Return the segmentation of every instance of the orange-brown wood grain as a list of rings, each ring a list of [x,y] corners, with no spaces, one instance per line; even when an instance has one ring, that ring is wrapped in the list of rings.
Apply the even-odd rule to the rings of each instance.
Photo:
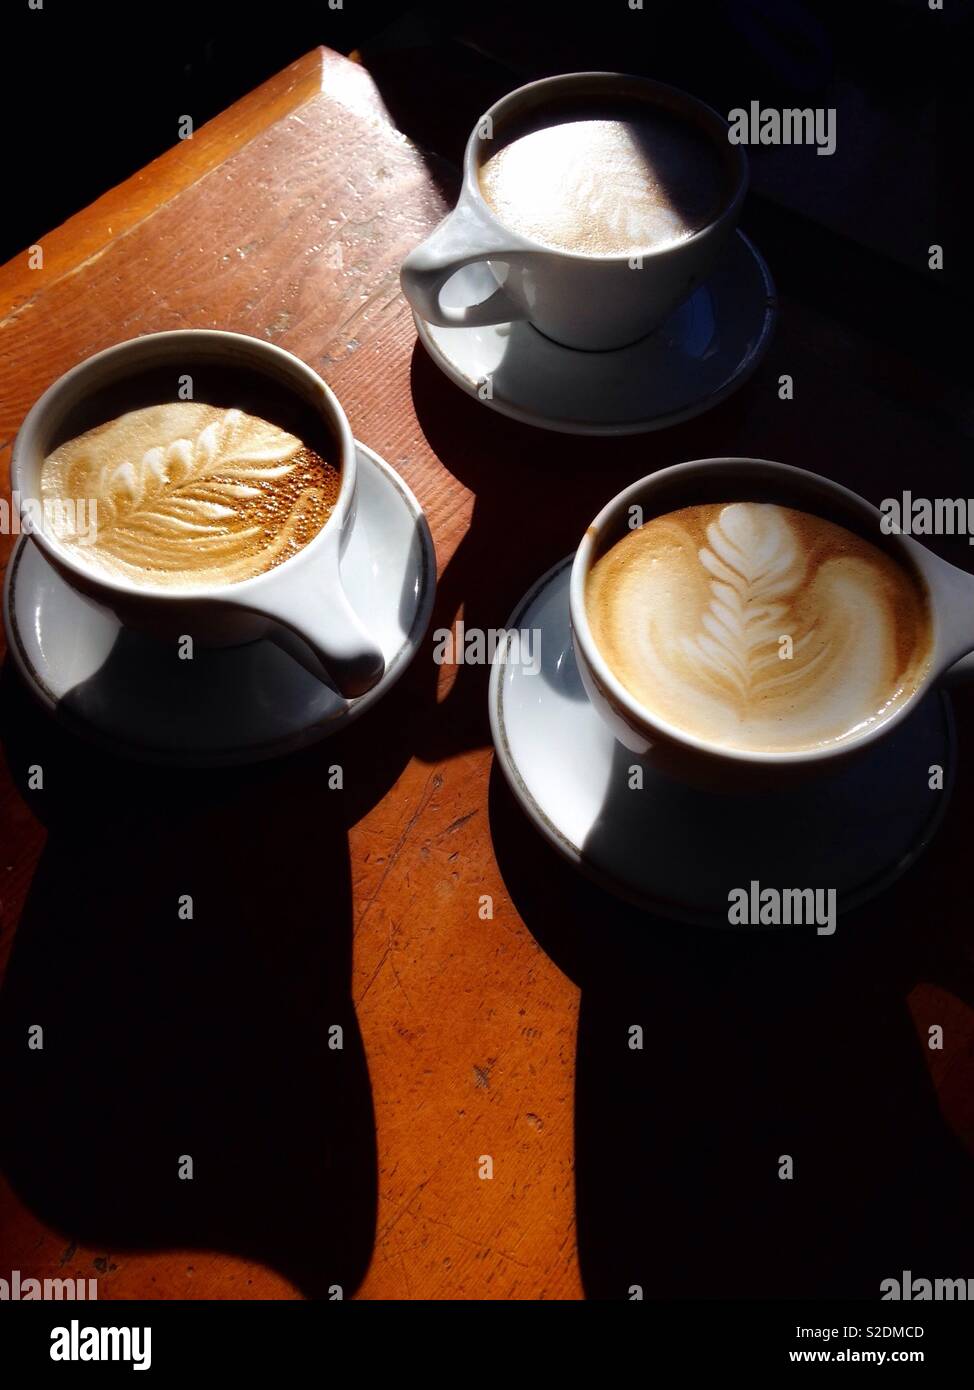
[[[8,444],[35,396],[71,364],[119,339],[183,325],[231,328],[280,342],[315,366],[338,391],[355,431],[399,468],[425,504],[444,565],[467,530],[472,503],[468,488],[434,460],[411,406],[410,367],[415,335],[398,290],[398,264],[445,206],[423,158],[382,118],[382,103],[363,70],[323,50],[313,53],[44,241],[44,272],[29,271],[20,257],[0,274],[6,312],[0,339],[4,383],[0,435]],[[485,721],[480,717],[475,740],[445,734],[442,748],[405,766],[387,799],[351,830],[349,847],[356,918],[354,991],[368,1059],[377,1122],[380,1175],[375,1259],[361,1292],[366,1297],[570,1296],[579,1292],[571,1245],[571,1057],[576,992],[516,920],[487,850]],[[70,1242],[47,1232],[6,1196],[0,1238],[17,1268],[72,1270],[99,1258],[102,1296],[277,1296],[288,1287],[265,1267],[235,1267],[232,1257],[161,1254],[136,1258],[80,1246],[60,1265]],[[41,832],[17,793],[4,782],[12,884],[3,920],[12,927],[38,860]],[[512,1219],[512,1198],[535,1183],[545,1188],[528,1220]],[[498,1177],[492,1184],[477,1178],[481,1153],[498,1155]],[[481,892],[496,899],[492,922],[477,917]],[[433,674],[429,647],[419,661]]]
[[[466,622],[497,628],[534,579],[573,547],[592,514],[627,481],[679,459],[730,453],[778,458],[836,476],[877,500],[913,483],[920,457],[927,477],[951,480],[963,454],[959,430],[885,387],[873,345],[837,331],[797,305],[786,304],[772,355],[743,393],[700,420],[642,439],[589,441],[547,434],[505,420],[463,396],[426,360],[398,284],[399,263],[446,209],[452,177],[396,131],[366,70],[321,50],[306,57],[43,240],[44,270],[34,272],[20,256],[0,270],[0,426],[5,488],[11,439],[37,394],[77,361],[124,338],[176,327],[217,327],[253,334],[285,346],[321,373],[341,399],[355,434],[399,470],[425,507],[436,545],[441,582],[432,627]],[[351,982],[374,1107],[378,1188],[372,1256],[358,1292],[362,1298],[579,1298],[583,1292],[575,1241],[574,1145],[578,980],[598,974],[602,921],[572,921],[571,876],[560,878],[492,776],[484,669],[436,667],[428,640],[399,691],[341,740],[277,767],[237,775],[244,841],[267,809],[287,830],[275,872],[291,874],[290,852],[334,839],[336,899],[347,872],[349,927],[354,929]],[[281,1297],[317,1289],[302,1273],[314,1256],[276,1260],[274,1237],[224,1242],[204,1223],[193,1241],[133,1230],[132,1250],[96,1229],[79,1237],[21,1183],[0,1187],[0,1250],[25,1275],[99,1275],[101,1297]],[[15,956],[23,903],[73,854],[63,822],[36,813],[22,773],[45,725],[15,701],[18,723],[0,786],[1,965]],[[933,891],[944,934],[961,925],[950,886],[972,794],[961,785],[939,840],[901,894],[919,910]],[[958,1065],[935,1074],[941,1097],[969,1147],[974,1130],[960,1099],[968,1072]],[[347,799],[337,817],[323,807],[322,772],[335,757],[346,765]],[[325,933],[329,888],[297,874],[294,895]],[[506,885],[537,858],[528,924]],[[970,1001],[954,1005],[952,1047],[970,1050],[974,1025]],[[202,798],[193,825],[218,837],[229,811]],[[910,979],[910,1005],[919,1023],[937,1003],[933,985]],[[52,753],[72,775],[100,776],[92,754]],[[296,920],[280,944],[299,963],[306,945]],[[795,376],[795,401],[779,401],[779,373]],[[228,1155],[249,1143],[244,1123],[225,1138]],[[302,999],[299,968],[274,983]],[[971,697],[958,697],[962,733],[971,729]],[[514,844],[501,871],[495,856],[498,834]],[[274,974],[273,940],[256,953]],[[493,1158],[493,1180],[479,1177],[481,1156]],[[65,1156],[84,1136],[63,1135]]]

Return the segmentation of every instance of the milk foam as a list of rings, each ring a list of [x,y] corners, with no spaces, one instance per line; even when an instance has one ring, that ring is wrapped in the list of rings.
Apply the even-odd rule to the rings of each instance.
[[[719,210],[723,181],[718,157],[707,140],[687,124],[651,111],[630,118],[565,119],[517,135],[489,154],[480,171],[480,187],[487,202],[506,225],[551,247],[590,254],[628,254],[684,240],[709,223]]]
[[[649,712],[697,737],[724,746],[753,751],[807,751],[848,739],[885,717],[914,692],[930,660],[931,630],[927,599],[917,579],[885,552],[827,520],[776,505],[746,502],[691,507],[653,519],[621,540],[597,561],[588,578],[586,608],[595,641],[616,677]]]
[[[270,422],[236,409],[225,410],[198,402],[180,400],[132,411],[62,444],[45,459],[41,473],[42,503],[81,498],[97,503],[97,529],[93,544],[72,532],[70,515],[60,517],[56,536],[83,563],[96,570],[150,585],[191,585],[234,582],[268,570],[305,545],[324,525],[337,499],[341,474],[302,441]]]

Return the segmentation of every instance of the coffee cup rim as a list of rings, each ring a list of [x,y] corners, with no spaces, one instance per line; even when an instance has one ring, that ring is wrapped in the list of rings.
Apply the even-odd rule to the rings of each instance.
[[[715,217],[683,240],[621,253],[575,251],[549,245],[510,227],[500,218],[484,197],[480,187],[478,155],[484,143],[478,132],[483,121],[507,114],[504,107],[521,105],[533,94],[543,89],[557,93],[595,82],[617,82],[627,84],[643,93],[667,97],[679,105],[696,109],[718,127],[729,130],[728,122],[718,111],[700,98],[678,87],[639,75],[603,70],[591,70],[556,75],[540,78],[505,93],[478,118],[468,138],[464,154],[462,199],[465,195],[473,202],[480,214],[489,218],[520,249],[562,257],[588,264],[624,262],[637,257],[644,261],[667,256],[698,244],[737,218],[749,186],[749,163],[742,147],[727,142],[728,159],[735,172],[732,190]]]
[[[598,647],[588,621],[585,599],[585,586],[601,533],[650,486],[669,479],[748,466],[827,492],[861,512],[874,514],[878,528],[882,514],[865,498],[822,474],[772,460],[740,457],[719,457],[687,461],[664,468],[635,481],[607,502],[587,528],[574,557],[570,577],[569,600],[572,635],[609,706],[615,706],[621,718],[651,741],[661,739],[707,758],[747,765],[802,765],[822,763],[851,754],[888,732],[912,711],[947,665],[939,652],[939,615],[937,569],[945,563],[910,537],[891,533],[886,538],[901,554],[926,594],[930,624],[929,658],[922,679],[893,712],[860,733],[820,748],[789,750],[761,750],[739,749],[694,735],[655,714],[633,696],[612,671]]]
[[[53,563],[79,577],[84,588],[98,588],[117,595],[161,604],[205,598],[235,602],[287,571],[293,565],[331,542],[349,508],[355,485],[355,447],[350,425],[334,392],[310,365],[287,350],[247,334],[229,330],[193,328],[161,331],[125,339],[82,359],[48,386],[27,413],[13,442],[10,470],[12,490],[18,494],[21,515],[32,494],[21,487],[23,471],[31,466],[25,457],[33,451],[36,432],[60,406],[64,410],[71,393],[83,379],[117,360],[118,370],[98,380],[98,390],[111,382],[123,381],[137,358],[151,353],[153,348],[186,346],[187,371],[192,369],[192,353],[208,348],[213,361],[222,353],[244,352],[249,358],[248,366],[259,373],[270,362],[276,362],[283,372],[273,380],[283,390],[288,390],[287,375],[304,376],[309,388],[308,404],[325,411],[338,446],[341,477],[334,508],[318,533],[301,549],[271,569],[243,579],[226,582],[173,585],[147,585],[85,565],[41,527],[25,531]]]

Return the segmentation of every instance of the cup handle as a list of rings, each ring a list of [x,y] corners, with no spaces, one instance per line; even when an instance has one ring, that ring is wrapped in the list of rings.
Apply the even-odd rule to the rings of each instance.
[[[942,688],[951,688],[974,680],[974,651],[965,655],[944,670],[936,683]]]
[[[938,556],[911,538],[907,543],[930,587],[935,605],[942,609],[943,625],[943,643],[947,651],[954,659],[942,669],[935,682],[940,688],[949,688],[974,680],[974,576]]]
[[[297,573],[262,597],[260,604],[247,607],[275,623],[266,636],[318,678],[326,677],[344,699],[353,699],[373,688],[384,675],[385,661],[382,652],[366,631],[348,600],[341,581],[336,547],[331,556],[330,570],[305,570],[303,583]]]
[[[522,249],[512,240],[504,243],[495,224],[483,210],[462,195],[459,204],[434,230],[426,240],[408,255],[401,269],[401,285],[407,299],[420,317],[433,325],[443,327],[467,327],[488,325],[527,318],[527,313],[501,285],[483,302],[461,307],[443,306],[439,300],[442,288],[455,272],[465,266],[495,258],[510,262],[523,256]]]

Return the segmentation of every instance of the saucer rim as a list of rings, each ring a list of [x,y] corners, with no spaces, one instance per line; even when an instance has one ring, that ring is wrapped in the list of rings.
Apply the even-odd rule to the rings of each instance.
[[[432,616],[437,584],[435,547],[424,509],[404,479],[376,450],[354,439],[360,467],[363,454],[393,488],[417,524],[420,542],[419,578],[420,594],[411,628],[387,664],[382,678],[370,691],[345,703],[345,709],[321,724],[310,724],[274,739],[217,751],[177,749],[130,742],[113,736],[62,708],[61,701],[29,660],[21,638],[15,608],[16,574],[30,537],[22,533],[11,551],[3,581],[2,612],[8,653],[29,693],[46,713],[69,732],[111,754],[147,764],[192,767],[227,767],[267,761],[301,751],[345,729],[392,689],[415,657]]]
[[[521,808],[551,847],[597,886],[651,916],[669,919],[680,924],[727,932],[769,934],[781,927],[764,925],[737,926],[715,913],[695,910],[670,899],[649,897],[613,876],[593,860],[552,821],[528,788],[514,759],[504,719],[503,693],[505,662],[493,660],[488,689],[489,720],[494,749],[494,757]],[[956,783],[956,757],[948,760],[944,788],[923,828],[906,853],[879,874],[839,898],[836,910],[846,916],[892,886],[918,859],[934,839],[944,819]],[[557,582],[574,561],[574,552],[547,570],[527,591],[511,613],[505,630],[520,631],[524,616],[546,588]],[[957,753],[956,720],[947,690],[938,689],[939,704],[944,723],[945,742],[949,752]]]
[[[776,288],[767,263],[750,238],[738,227],[736,235],[754,260],[764,285],[763,317],[760,331],[755,341],[720,387],[699,397],[681,409],[632,421],[600,422],[575,421],[547,416],[493,396],[486,398],[480,396],[475,383],[458,371],[432,334],[433,326],[412,311],[418,338],[436,366],[469,397],[505,416],[524,424],[562,434],[593,437],[620,437],[654,432],[695,418],[721,403],[744,385],[755,372],[768,351],[777,324],[779,300]],[[617,350],[625,353],[637,347],[638,343]],[[552,344],[567,352],[579,351],[559,344]]]

